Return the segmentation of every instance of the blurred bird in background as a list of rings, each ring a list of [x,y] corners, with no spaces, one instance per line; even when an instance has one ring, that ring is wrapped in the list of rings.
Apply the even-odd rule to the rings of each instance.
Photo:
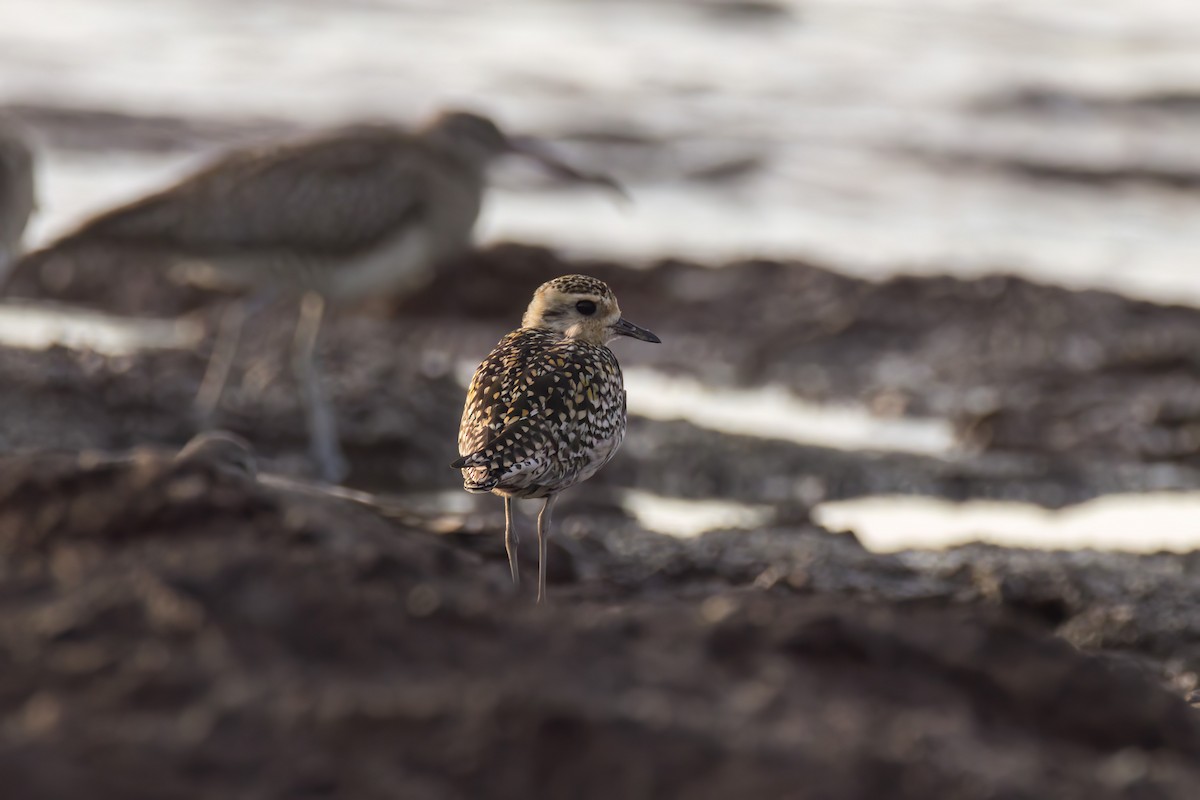
[[[558,177],[620,190],[609,178],[584,174],[555,159],[533,137],[508,137],[493,121],[475,113],[448,110],[411,132],[386,124],[359,124],[298,141],[235,151],[164,190],[99,215],[50,246],[23,259],[21,268],[44,269],[79,246],[100,245],[117,253],[161,256],[171,263],[173,273],[198,286],[246,293],[225,312],[196,401],[197,414],[207,424],[218,407],[246,318],[281,294],[301,297],[293,348],[293,368],[302,392],[313,460],[323,480],[339,482],[349,470],[340,445],[332,405],[322,389],[316,355],[317,338],[327,303],[352,302],[380,294],[404,295],[429,282],[438,263],[468,248],[482,204],[488,165],[505,154],[522,154],[539,162]]]

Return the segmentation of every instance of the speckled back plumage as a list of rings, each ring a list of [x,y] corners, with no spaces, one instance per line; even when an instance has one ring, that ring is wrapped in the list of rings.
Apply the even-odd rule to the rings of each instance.
[[[612,458],[624,437],[626,426],[626,399],[620,367],[609,347],[563,337],[554,331],[524,327],[505,336],[478,368],[468,392],[459,434],[460,468],[464,468],[464,485],[469,491],[505,494],[522,498],[546,497],[590,477]],[[599,281],[585,289],[595,291]]]

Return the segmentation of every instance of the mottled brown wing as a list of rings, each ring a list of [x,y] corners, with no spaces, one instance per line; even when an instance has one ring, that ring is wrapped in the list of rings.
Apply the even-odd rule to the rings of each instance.
[[[119,240],[130,244],[168,247],[203,255],[260,250],[344,251],[370,247],[422,212],[423,176],[422,153],[401,132],[383,128],[353,129],[306,142],[232,153],[169,189],[93,218],[71,237]]]
[[[487,449],[493,442],[503,439],[508,430],[523,423],[525,428],[544,417],[547,407],[561,404],[568,391],[574,392],[569,376],[555,370],[554,353],[543,350],[531,352],[523,348],[518,334],[510,334],[478,368],[470,386],[459,435],[459,451],[461,456],[469,456]]]

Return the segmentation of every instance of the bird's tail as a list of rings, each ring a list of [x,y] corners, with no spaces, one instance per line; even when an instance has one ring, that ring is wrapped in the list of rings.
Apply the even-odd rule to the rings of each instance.
[[[69,304],[136,316],[148,313],[160,314],[184,311],[194,299],[179,291],[162,265],[164,256],[158,251],[82,232],[59,240],[43,248],[25,253],[12,264],[6,275],[0,277],[0,297],[27,299],[50,299]]]
[[[491,472],[483,458],[481,453],[474,453],[459,458],[451,464],[451,468],[463,470],[464,490],[473,493],[488,493],[498,484],[498,480]]]

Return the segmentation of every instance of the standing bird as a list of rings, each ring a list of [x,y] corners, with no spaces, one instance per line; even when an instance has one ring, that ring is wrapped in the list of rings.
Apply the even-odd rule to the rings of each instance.
[[[206,420],[218,404],[247,314],[280,291],[302,295],[301,310],[293,347],[293,366],[303,390],[312,454],[325,480],[339,481],[346,472],[329,400],[322,393],[314,353],[326,302],[350,302],[381,293],[408,293],[430,280],[437,263],[468,248],[481,206],[489,163],[507,153],[522,153],[537,160],[562,177],[620,188],[608,178],[585,175],[551,158],[529,137],[507,137],[490,119],[469,112],[444,112],[413,133],[380,124],[357,125],[301,141],[233,152],[167,189],[95,217],[46,250],[24,259],[31,269],[42,269],[58,255],[69,255],[73,245],[102,245],[119,253],[149,253],[168,258],[189,283],[250,292],[246,300],[231,305],[221,323],[209,367],[197,396],[197,409]]]
[[[522,327],[506,335],[478,367],[468,390],[458,438],[460,458],[450,466],[463,472],[464,488],[471,493],[491,493],[504,497],[506,546],[513,582],[519,585],[516,536],[512,518],[512,498],[545,498],[537,522],[539,557],[538,603],[545,599],[546,548],[553,502],[560,492],[592,476],[613,457],[626,431],[626,397],[620,365],[606,343],[621,335],[655,343],[662,341],[655,334],[623,319],[615,297],[605,282],[586,276],[568,274],[540,285],[522,319]]]
[[[23,233],[36,204],[34,184],[33,154],[24,132],[13,122],[0,117],[0,284],[1,286],[9,264],[14,261],[19,253]]]

